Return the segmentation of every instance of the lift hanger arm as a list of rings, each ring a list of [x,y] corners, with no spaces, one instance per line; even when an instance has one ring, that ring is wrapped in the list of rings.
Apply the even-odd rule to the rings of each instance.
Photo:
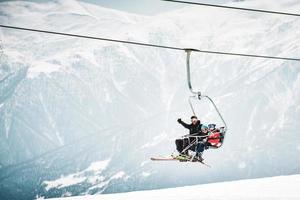
[[[196,97],[200,100],[202,99],[200,98],[207,98],[213,106],[217,112],[222,121],[224,125],[225,131],[227,131],[227,125],[219,110],[214,102],[210,97],[206,95],[202,95],[200,91],[198,92],[194,91],[192,85],[191,81],[190,62],[191,52],[195,50],[193,49],[185,49],[185,51],[187,54],[186,60],[187,72],[187,78],[188,86],[191,92],[194,96],[190,97],[189,99],[189,103],[193,113],[195,116],[195,111],[193,106],[191,102],[191,98]]]

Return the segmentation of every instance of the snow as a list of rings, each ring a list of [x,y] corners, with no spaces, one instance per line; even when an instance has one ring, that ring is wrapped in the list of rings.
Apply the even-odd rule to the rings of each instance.
[[[147,177],[151,175],[151,173],[149,172],[142,172],[142,176]]]
[[[97,162],[90,163],[92,164],[84,171],[95,171],[97,175],[98,174],[99,174],[105,169],[106,169],[110,161],[110,159],[106,160]]]
[[[149,142],[145,144],[140,148],[142,149],[152,147],[157,145],[161,143],[167,138],[167,134],[165,133],[158,135],[154,137],[152,142]]]
[[[77,2],[73,0],[56,0],[57,4],[60,6],[60,10],[57,10],[63,12],[67,12],[75,14],[86,15],[90,15],[90,13],[82,6],[81,6],[80,2]]]
[[[143,161],[140,165],[140,167],[142,167],[151,161],[149,160],[145,160],[147,161]]]
[[[300,184],[300,175],[291,175],[289,176],[283,176],[244,180],[237,181],[216,183],[193,186],[182,187],[166,189],[145,191],[141,191],[115,194],[99,195],[89,196],[91,195],[66,198],[58,198],[54,200],[82,200],[80,199],[89,200],[115,200],[119,199],[126,200],[140,199],[151,200],[159,199],[170,200],[178,199],[187,200],[191,200],[195,199],[199,200],[203,199],[204,200],[241,200],[239,199],[248,200],[295,200],[300,198],[300,192],[298,188]]]
[[[69,175],[65,177],[61,177],[61,178],[54,181],[44,181],[45,187],[46,190],[50,190],[52,188],[60,188],[67,187],[71,185],[75,185],[75,184],[83,182],[86,178],[84,177],[77,177],[73,175]]]
[[[244,162],[240,162],[238,165],[239,170],[240,169],[243,169],[247,167],[246,163]]]
[[[49,191],[50,189],[57,188],[62,188],[66,187],[87,181],[88,182],[92,184],[96,184],[104,186],[108,184],[110,182],[108,181],[104,181],[105,179],[101,174],[107,167],[109,165],[110,159],[105,160],[91,163],[89,167],[84,170],[83,171],[68,175],[69,176],[63,176],[60,178],[55,180],[49,181],[44,181],[43,184],[44,185],[46,190]],[[114,175],[111,179],[117,179],[121,178],[126,174],[122,171]],[[85,176],[86,172],[95,172],[91,175],[86,175]]]
[[[52,64],[48,62],[43,61],[33,62],[32,64],[28,71],[27,77],[31,79],[33,79],[39,76],[40,75],[44,74],[45,75],[50,75],[51,73],[60,71],[61,66],[54,64]]]
[[[117,173],[113,175],[107,180],[102,179],[101,181],[97,180],[94,183],[93,181],[93,185],[94,186],[90,187],[88,191],[90,191],[96,189],[101,189],[101,192],[103,192],[113,180],[122,179],[127,180],[129,177],[124,171],[121,171],[117,172]]]
[[[126,175],[124,171],[121,171],[117,173],[110,178],[112,179],[119,179],[125,176]]]

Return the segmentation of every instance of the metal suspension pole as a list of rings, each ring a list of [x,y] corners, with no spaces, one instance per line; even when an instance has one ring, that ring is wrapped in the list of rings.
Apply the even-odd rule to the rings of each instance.
[[[190,96],[188,102],[189,100],[189,104],[194,116],[196,116],[196,114],[193,106],[191,100],[191,98],[196,98],[197,96],[200,100],[201,96],[201,93],[199,92],[195,92],[192,87],[191,79],[190,66],[190,61],[191,51],[192,53],[193,49],[185,49],[185,51],[187,54],[186,60],[187,72],[187,78],[188,86],[192,94],[194,94],[194,96]]]
[[[195,92],[192,87],[191,81],[190,66],[190,60],[191,52],[194,50],[192,49],[185,49],[185,51],[187,54],[186,62],[187,70],[187,76],[188,86],[191,92],[191,93],[199,95],[200,94],[202,93],[198,92]]]
[[[227,125],[219,110],[214,102],[209,96],[205,95],[201,97],[207,98],[210,102],[211,102],[218,114],[224,124],[225,132],[227,131]]]
[[[190,96],[188,100],[189,104],[194,116],[196,116],[196,115],[193,105],[192,106],[191,98],[195,98],[195,96]]]

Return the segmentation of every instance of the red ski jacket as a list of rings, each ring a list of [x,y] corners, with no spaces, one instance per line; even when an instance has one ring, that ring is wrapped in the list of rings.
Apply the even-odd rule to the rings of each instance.
[[[221,141],[221,135],[219,130],[217,130],[210,132],[210,133],[208,137],[208,141],[207,142],[211,144],[213,146],[219,147],[218,146],[220,145]]]

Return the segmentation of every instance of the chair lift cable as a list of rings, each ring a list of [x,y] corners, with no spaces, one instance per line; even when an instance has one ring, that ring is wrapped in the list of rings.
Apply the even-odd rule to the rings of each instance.
[[[279,11],[275,11],[259,9],[248,8],[240,7],[229,6],[213,4],[206,3],[194,2],[189,1],[171,0],[160,0],[163,1],[175,3],[186,4],[202,6],[213,7],[225,9],[241,10],[245,11],[256,12],[272,14],[283,15],[289,16],[300,17],[300,14],[295,13],[283,12]]]
[[[145,46],[157,48],[168,49],[173,50],[184,51],[187,49],[178,47],[161,45],[146,43],[129,41],[116,39],[90,36],[85,35],[73,34],[61,32],[50,31],[37,29],[28,28],[13,26],[9,26],[0,24],[0,27],[4,28],[11,29],[26,31],[43,33],[48,34],[59,35],[71,37],[83,38],[88,39],[105,41],[112,42],[129,44],[134,45]],[[273,56],[254,54],[235,53],[233,52],[214,51],[195,49],[190,50],[192,51],[202,53],[212,54],[225,55],[231,56],[248,57],[256,58],[271,59],[281,60],[296,61],[300,61],[300,58],[283,57]]]

